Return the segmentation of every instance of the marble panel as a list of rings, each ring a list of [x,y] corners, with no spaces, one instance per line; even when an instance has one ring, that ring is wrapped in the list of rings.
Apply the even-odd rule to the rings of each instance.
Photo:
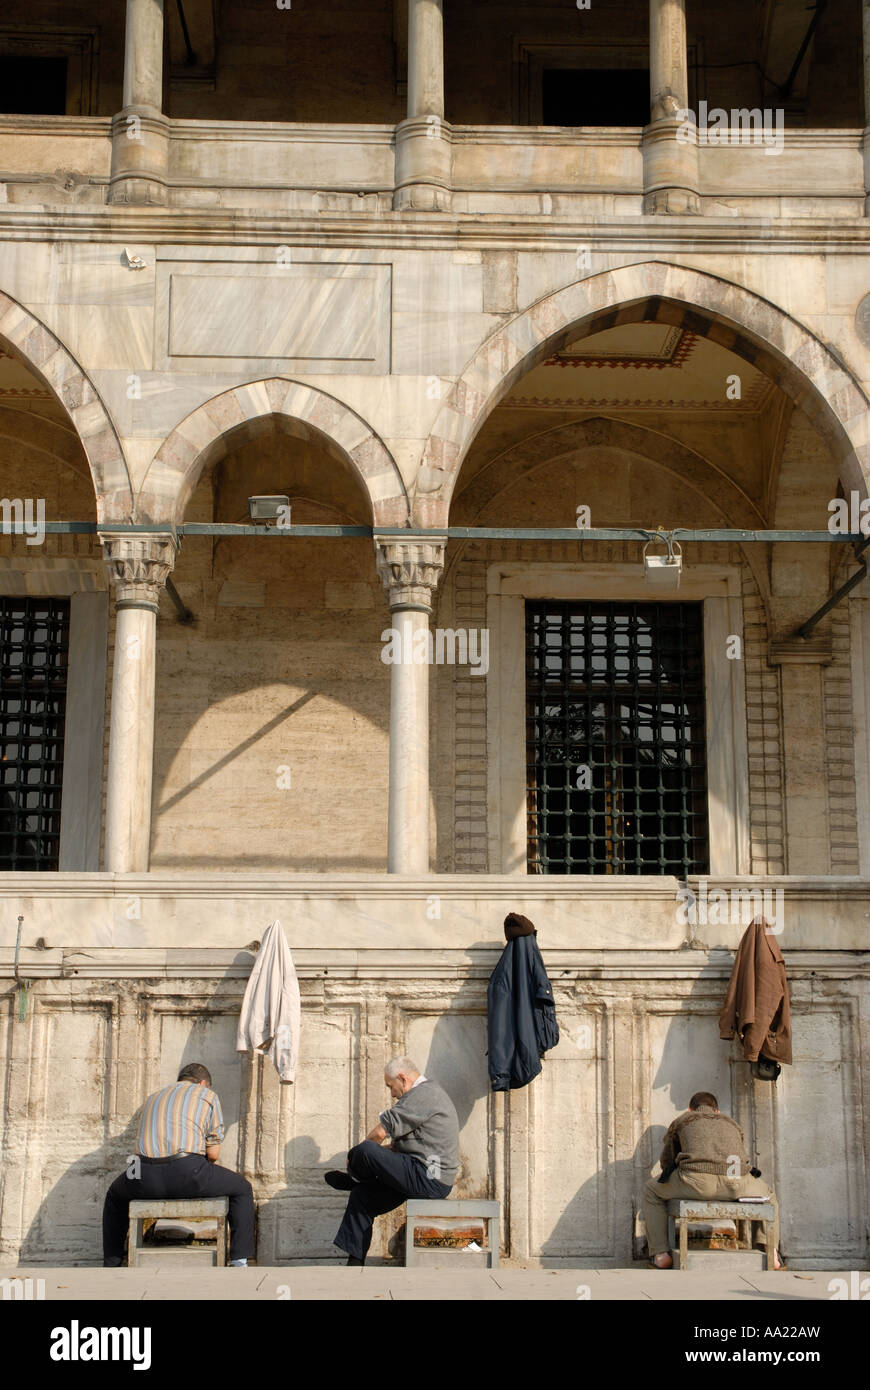
[[[389,369],[390,267],[371,264],[297,265],[291,262],[278,269],[273,265],[211,262],[197,266],[162,261],[158,273],[157,314],[158,367],[165,369],[185,358],[197,371],[234,369],[272,375],[317,365],[318,370],[382,372]]]

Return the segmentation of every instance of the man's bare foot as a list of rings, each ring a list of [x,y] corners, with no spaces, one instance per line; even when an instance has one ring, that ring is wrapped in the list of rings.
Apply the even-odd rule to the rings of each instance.
[[[673,1261],[672,1257],[668,1252],[656,1254],[652,1259],[652,1263],[655,1268],[662,1269],[670,1269],[673,1265]]]

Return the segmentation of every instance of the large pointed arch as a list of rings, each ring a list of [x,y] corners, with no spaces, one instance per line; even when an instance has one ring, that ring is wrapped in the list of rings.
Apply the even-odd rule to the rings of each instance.
[[[731,526],[749,529],[764,526],[764,516],[760,507],[739,484],[722,469],[686,444],[654,428],[602,415],[591,415],[581,420],[569,421],[535,433],[507,446],[481,468],[463,495],[475,516],[469,525],[486,525],[478,517],[495,498],[534,469],[557,461],[564,456],[589,447],[613,448],[674,474],[707,499]]]
[[[237,386],[206,401],[178,424],[157,451],[147,471],[136,501],[136,519],[141,522],[179,524],[202,472],[243,443],[276,425],[289,432],[316,439],[330,455],[351,467],[369,497],[374,525],[402,526],[409,520],[409,501],[399,470],[389,450],[365,420],[336,398],[316,388],[285,378],[270,378]]]
[[[112,420],[95,387],[80,365],[56,336],[22,304],[0,290],[0,338],[9,351],[40,379],[56,396],[68,415],[80,439],[87,458],[95,493],[98,520],[129,518],[132,513],[132,488],[125,458]]]
[[[463,461],[472,442],[486,418],[517,381],[547,355],[569,341],[629,322],[656,321],[683,327],[725,347],[766,374],[806,414],[835,452],[845,486],[866,496],[870,474],[870,402],[842,362],[802,324],[761,296],[709,273],[663,262],[643,262],[591,276],[542,298],[493,333],[471,359],[443,405],[424,448],[414,501],[414,520],[416,525],[439,526],[447,524],[450,502]]]
[[[480,518],[490,503],[531,474],[587,447],[612,449],[647,466],[671,474],[714,509],[724,527],[750,530],[765,527],[763,511],[734,479],[691,447],[657,430],[626,421],[597,415],[541,431],[505,448],[479,471],[463,496],[471,515],[462,523],[474,526],[491,524]],[[766,604],[768,600],[769,582],[762,547],[747,545],[741,548]]]

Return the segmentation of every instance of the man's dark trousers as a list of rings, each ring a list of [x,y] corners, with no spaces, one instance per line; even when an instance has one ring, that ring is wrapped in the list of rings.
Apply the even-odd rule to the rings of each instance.
[[[376,1217],[400,1206],[407,1198],[442,1199],[448,1196],[452,1186],[429,1177],[422,1161],[412,1155],[395,1152],[371,1140],[365,1140],[348,1152],[348,1172],[359,1181],[350,1193],[345,1214],[334,1243],[353,1258],[364,1259],[371,1243],[373,1223]]]
[[[140,1161],[140,1178],[129,1178],[126,1172],[114,1180],[107,1193],[103,1213],[103,1235],[104,1267],[117,1267],[123,1264],[125,1239],[128,1231],[130,1201],[151,1198],[229,1198],[230,1259],[248,1258],[254,1255],[254,1205],[251,1185],[241,1174],[209,1162],[204,1155],[185,1155],[166,1162],[150,1162],[143,1157]]]

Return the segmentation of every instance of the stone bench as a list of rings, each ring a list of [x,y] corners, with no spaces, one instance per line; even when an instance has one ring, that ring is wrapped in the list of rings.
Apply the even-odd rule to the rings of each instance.
[[[447,1198],[438,1200],[410,1199],[406,1202],[405,1267],[416,1267],[435,1264],[472,1268],[479,1265],[495,1269],[499,1263],[499,1237],[500,1203],[492,1200]],[[468,1246],[450,1244],[451,1236],[461,1241],[464,1234],[476,1239],[474,1229],[480,1225],[484,1244],[479,1252],[469,1251]],[[415,1235],[430,1222],[432,1244],[415,1244]],[[446,1244],[437,1244],[441,1231]],[[470,1229],[464,1233],[462,1227],[467,1225]]]
[[[225,1266],[227,1262],[227,1224],[228,1198],[204,1199],[180,1198],[176,1199],[150,1199],[130,1201],[129,1208],[128,1266],[134,1267],[146,1262],[169,1259],[179,1262]],[[187,1222],[207,1219],[217,1224],[217,1240],[212,1248],[193,1248],[183,1245],[173,1248],[167,1245],[158,1247],[144,1245],[144,1221],[172,1219]]]
[[[771,1202],[672,1199],[667,1202],[668,1222],[668,1244],[674,1259],[675,1268],[684,1270],[703,1263],[716,1264],[720,1269],[730,1258],[745,1268],[747,1257],[757,1253],[759,1266],[761,1262],[761,1251],[756,1252],[753,1245],[754,1225],[761,1225],[765,1248],[765,1269],[774,1269],[774,1208]],[[694,1222],[712,1223],[723,1220],[734,1221],[737,1228],[738,1250],[733,1252],[725,1251],[688,1251],[689,1226]],[[677,1249],[675,1227],[679,1221],[679,1245]]]

